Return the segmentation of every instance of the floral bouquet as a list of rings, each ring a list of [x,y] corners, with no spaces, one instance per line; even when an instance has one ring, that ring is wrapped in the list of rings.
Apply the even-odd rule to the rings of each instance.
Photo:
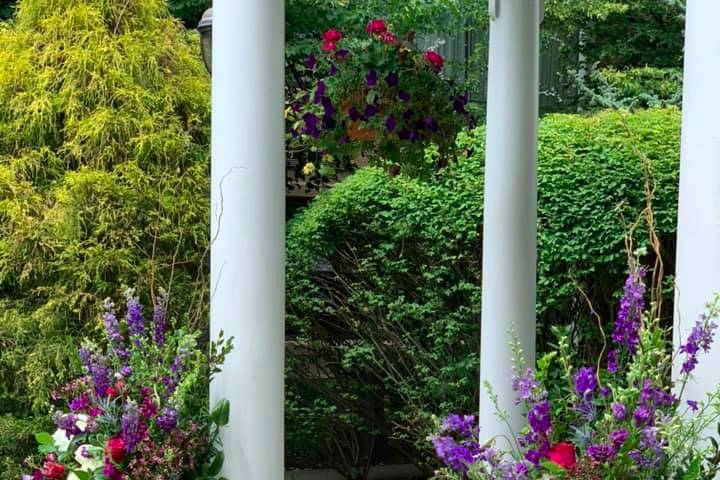
[[[207,389],[210,381],[231,349],[231,340],[220,339],[211,345],[209,356],[199,345],[199,333],[191,334],[170,324],[167,313],[167,294],[162,291],[155,303],[151,321],[146,321],[142,305],[133,290],[126,290],[126,316],[120,321],[114,303],[105,300],[103,320],[105,336],[102,346],[90,341],[85,341],[78,352],[85,374],[53,393],[53,401],[63,407],[52,416],[57,429],[54,434],[40,433],[36,435],[41,457],[25,461],[32,472],[23,476],[23,480],[59,479],[76,480],[146,480],[213,479],[221,472],[223,458],[218,430],[229,421],[229,403],[223,400],[209,415],[207,411]]]
[[[438,425],[438,432],[432,438],[436,453],[446,467],[436,473],[437,479],[663,479],[714,479],[719,470],[718,444],[714,438],[707,438],[709,428],[716,426],[720,417],[720,388],[703,399],[685,398],[684,392],[701,354],[711,348],[717,326],[715,321],[720,315],[720,297],[710,304],[680,348],[673,354],[667,331],[660,326],[658,303],[654,302],[646,309],[646,270],[633,258],[612,335],[612,346],[596,367],[573,368],[572,342],[567,334],[557,330],[559,338],[557,349],[539,360],[537,372],[522,367],[522,352],[515,340],[515,375],[512,381],[518,404],[523,405],[527,416],[527,425],[522,432],[514,432],[510,451],[498,451],[492,443],[480,444],[478,438],[479,428],[475,416],[451,415]],[[674,364],[678,371],[675,382],[670,379]],[[507,413],[497,410],[498,417],[507,421]]]
[[[361,38],[349,38],[334,28],[324,33],[316,54],[310,54],[305,63],[306,74],[311,79],[312,87],[309,91],[301,91],[297,97],[290,100],[286,115],[291,124],[292,139],[295,143],[312,146],[316,151],[323,152],[318,163],[307,163],[303,173],[329,175],[333,167],[334,155],[344,155],[352,160],[361,152],[369,153],[372,158],[391,164],[414,167],[413,162],[424,162],[424,149],[431,144],[438,145],[441,154],[447,153],[454,143],[456,134],[463,126],[475,122],[467,110],[469,97],[442,76],[445,62],[442,56],[431,50],[420,52],[414,46],[412,33],[401,37],[392,32],[384,20],[378,19],[370,22]]]

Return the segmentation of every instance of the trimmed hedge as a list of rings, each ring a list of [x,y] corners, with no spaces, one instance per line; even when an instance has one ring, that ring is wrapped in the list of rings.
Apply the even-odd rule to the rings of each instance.
[[[478,396],[478,370],[483,172],[483,130],[471,135],[461,134],[458,145],[467,154],[429,183],[401,176],[393,179],[377,169],[365,169],[321,196],[289,223],[287,237],[287,307],[289,328],[303,347],[302,353],[290,354],[288,384],[291,407],[287,418],[290,462],[340,464],[377,460],[377,446],[395,447],[409,458],[422,458],[433,415],[456,409],[474,410]],[[656,187],[654,208],[659,232],[668,249],[667,263],[672,264],[677,196],[680,116],[676,109],[656,109],[633,114],[606,112],[590,117],[551,114],[540,123],[539,195],[538,324],[540,352],[547,347],[551,325],[572,324],[588,355],[596,351],[597,331],[576,286],[582,284],[607,322],[611,321],[625,272],[625,234],[645,206],[642,154],[649,158]],[[358,439],[353,449],[331,444],[331,436],[340,433]],[[647,244],[646,228],[635,231],[636,246]],[[310,451],[323,451],[323,457],[307,458]]]

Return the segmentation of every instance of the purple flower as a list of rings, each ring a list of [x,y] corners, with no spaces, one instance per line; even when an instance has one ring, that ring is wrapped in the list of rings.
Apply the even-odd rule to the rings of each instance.
[[[128,452],[132,453],[141,440],[139,428],[140,426],[140,418],[138,406],[134,401],[130,400],[125,405],[124,413],[121,419],[121,434],[127,450]]]
[[[409,130],[404,128],[400,130],[398,134],[398,138],[401,140],[409,140],[411,135]]]
[[[337,69],[335,65],[331,63],[329,71],[329,76],[335,76],[337,72]]]
[[[305,62],[305,64],[306,68],[310,70],[314,70],[317,64],[317,62],[316,57],[312,54],[310,54],[307,58]]]
[[[613,403],[611,408],[614,418],[620,421],[624,421],[627,417],[627,410],[625,406],[621,403],[615,402],[617,403]]]
[[[424,122],[424,126],[429,130],[433,132],[437,132],[439,130],[439,126],[437,122],[432,116],[429,116],[425,118]]]
[[[367,120],[368,119],[374,116],[380,112],[379,108],[377,106],[373,105],[367,105],[364,111],[364,116]]]
[[[641,317],[644,307],[644,297],[646,290],[644,279],[646,273],[643,268],[631,268],[631,271],[625,283],[624,292],[620,305],[612,336],[612,340],[617,344],[626,348],[630,355],[634,355],[640,342],[639,333],[641,321]]]
[[[470,99],[467,94],[456,96],[453,100],[453,108],[455,112],[459,114],[466,115],[467,113],[465,107]]]
[[[478,433],[479,429],[477,419],[475,416],[471,415],[450,414],[441,424],[441,432],[446,433],[456,433],[466,439],[473,439]]]
[[[546,400],[544,400],[532,406],[528,413],[528,422],[533,432],[539,434],[548,434],[551,428],[550,403]]]
[[[104,308],[103,321],[106,334],[115,355],[123,361],[127,361],[129,358],[129,354],[124,344],[124,338],[120,331],[120,326],[116,316],[115,307],[111,300],[109,298],[104,301],[103,308]]]
[[[606,398],[610,396],[612,392],[609,386],[602,386],[600,390],[601,395]]]
[[[99,354],[93,353],[89,359],[86,367],[95,387],[95,392],[98,397],[104,397],[108,388],[111,383],[111,374],[109,369],[107,366],[105,357]]]
[[[598,384],[597,383],[595,372],[592,368],[587,367],[583,367],[576,372],[574,379],[578,396],[584,399],[592,395]]]
[[[323,98],[325,94],[326,88],[325,82],[323,80],[319,80],[316,87],[314,97],[314,103],[317,104],[321,104]]]
[[[708,322],[703,315],[696,323],[687,339],[686,343],[680,347],[679,352],[686,354],[686,358],[681,370],[682,374],[689,374],[694,370],[698,363],[697,356],[701,351],[707,353],[710,349],[714,340],[715,331],[718,326],[713,322]]]
[[[156,345],[160,347],[164,346],[166,332],[168,328],[167,315],[168,293],[162,288],[154,306],[153,317],[153,339]]]
[[[58,429],[64,430],[67,438],[70,438],[75,435],[82,433],[82,431],[77,425],[77,416],[73,414],[67,414],[65,415],[60,412],[56,412],[54,416],[54,422]]]
[[[541,453],[535,450],[528,450],[525,455],[525,459],[531,463],[536,466],[539,466],[542,455]]]
[[[687,400],[687,404],[689,407],[693,412],[697,412],[699,409],[699,405],[697,401],[691,400]]]
[[[126,365],[122,367],[120,373],[124,378],[129,378],[132,374],[132,368]]]
[[[320,137],[320,130],[318,129],[318,125],[319,119],[315,114],[311,113],[307,113],[303,115],[303,119],[305,126],[303,132],[308,134],[316,139]]]
[[[338,60],[342,60],[346,58],[349,55],[349,51],[346,49],[342,49],[338,51],[337,50],[336,57]]]
[[[406,120],[410,120],[412,119],[414,115],[414,111],[411,109],[409,109],[404,112],[403,113],[403,118]]]
[[[642,406],[637,408],[633,414],[633,418],[638,426],[647,425],[651,421],[653,413],[649,408]]]
[[[619,353],[617,349],[612,349],[608,354],[607,368],[608,372],[612,373],[616,373],[618,370],[618,364],[617,357],[618,353]]]
[[[84,393],[79,397],[74,398],[69,404],[69,408],[72,412],[76,412],[83,411],[89,407],[90,401],[89,397],[87,393]]]
[[[126,316],[128,325],[128,329],[131,337],[134,337],[134,342],[138,347],[140,344],[140,339],[143,335],[145,330],[143,314],[142,313],[143,307],[140,303],[138,297],[134,295],[134,289],[129,289],[125,292],[126,300],[127,312]]]
[[[388,86],[393,87],[397,86],[399,82],[399,77],[397,73],[391,72],[385,77],[385,81]]]
[[[590,446],[587,451],[588,456],[598,463],[603,463],[611,459],[615,456],[616,452],[614,445],[599,444],[595,444]]]
[[[513,375],[512,380],[512,388],[517,394],[515,401],[516,406],[522,402],[527,402],[532,401],[535,397],[535,391],[540,387],[540,383],[536,380],[532,369],[528,368],[523,376]]]
[[[366,83],[368,87],[373,87],[377,85],[378,81],[378,76],[377,71],[373,69],[374,70],[370,70],[370,71],[366,77]]]
[[[166,407],[162,409],[156,421],[158,427],[167,432],[171,431],[177,426],[178,420],[178,412],[175,408]]]
[[[396,126],[396,122],[393,116],[391,115],[387,117],[386,121],[386,125],[387,131],[391,133],[395,130]]]
[[[398,98],[403,102],[407,102],[410,101],[410,95],[408,92],[404,91],[398,91],[397,96],[398,94]]]
[[[462,445],[455,441],[452,437],[444,436],[436,436],[431,439],[438,457],[443,463],[457,473],[466,473],[470,464],[474,463],[477,445]]]
[[[625,429],[621,429],[612,432],[609,437],[611,444],[617,449],[622,446],[629,436],[629,432]]]

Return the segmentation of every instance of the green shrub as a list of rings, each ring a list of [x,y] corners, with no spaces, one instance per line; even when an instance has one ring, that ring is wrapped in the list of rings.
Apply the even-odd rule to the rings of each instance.
[[[208,244],[209,188],[209,78],[201,62],[195,34],[188,34],[169,13],[163,0],[128,2],[101,0],[21,0],[14,25],[0,25],[0,175],[0,412],[45,413],[50,392],[74,373],[66,364],[76,362],[73,337],[91,334],[98,325],[97,308],[104,297],[117,294],[119,284],[137,286],[140,291],[152,291],[161,286],[170,288],[178,310],[196,329],[205,323],[204,309],[190,315],[190,303],[206,293],[206,269],[202,260]]]
[[[363,448],[336,446],[334,454],[330,438],[316,435],[332,424],[335,431],[366,432],[364,442],[381,446],[384,439],[413,458],[421,458],[426,436],[432,426],[430,413],[456,409],[475,410],[478,397],[478,369],[483,189],[483,133],[480,129],[473,136],[461,135],[458,144],[467,154],[429,183],[402,176],[395,178],[375,169],[364,169],[324,194],[289,223],[287,238],[287,322],[303,350],[289,355],[288,389],[293,411],[314,412],[316,427],[293,415],[287,416],[288,435],[329,453],[319,461],[339,463],[349,458],[362,461]],[[669,247],[674,233],[677,195],[680,116],[678,110],[668,109],[629,114],[609,112],[590,117],[551,114],[540,123],[538,333],[540,350],[548,345],[550,325],[570,324],[590,353],[597,347],[596,328],[576,285],[582,285],[602,317],[611,322],[615,308],[613,296],[625,273],[625,234],[645,206],[642,153],[649,159],[656,184],[655,205],[657,228]],[[641,227],[635,233],[637,247],[648,243]]]
[[[613,68],[593,69],[587,78],[579,82],[580,104],[585,109],[612,108],[636,109],[643,108],[676,106],[680,107],[682,103],[682,68],[663,68],[643,67],[624,70],[617,70]]]
[[[48,430],[47,419],[41,419],[29,418],[25,419],[17,418],[11,415],[2,415],[0,419],[0,478],[4,479],[19,479],[23,473],[22,466],[17,459],[22,459],[30,453],[33,453],[37,444],[34,435],[35,432],[44,431]]]

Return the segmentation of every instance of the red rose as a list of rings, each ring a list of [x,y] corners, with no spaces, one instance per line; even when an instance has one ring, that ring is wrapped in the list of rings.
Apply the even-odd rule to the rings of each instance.
[[[113,437],[107,441],[105,449],[107,456],[111,458],[113,462],[118,463],[123,462],[125,455],[125,444],[122,438],[118,437]]]
[[[343,34],[339,31],[335,29],[330,29],[324,33],[322,38],[324,43],[336,43],[343,39]]]
[[[61,480],[65,478],[65,468],[63,465],[50,461],[44,463],[44,465],[41,471],[42,477],[49,479],[59,479]]]
[[[384,20],[380,19],[376,19],[371,21],[368,25],[366,29],[367,33],[371,34],[384,34],[387,30],[387,26]]]
[[[444,61],[443,57],[434,51],[427,50],[424,55],[425,60],[427,61],[438,71],[442,70],[444,66]]]
[[[397,43],[397,38],[393,33],[389,32],[386,32],[382,34],[380,38],[382,42],[387,44],[390,45]]]
[[[548,459],[553,463],[565,469],[570,469],[574,467],[576,463],[575,447],[571,443],[561,442],[552,446],[548,453]]]
[[[332,42],[327,41],[323,43],[322,50],[325,52],[331,52],[336,50],[337,46],[336,44]]]

